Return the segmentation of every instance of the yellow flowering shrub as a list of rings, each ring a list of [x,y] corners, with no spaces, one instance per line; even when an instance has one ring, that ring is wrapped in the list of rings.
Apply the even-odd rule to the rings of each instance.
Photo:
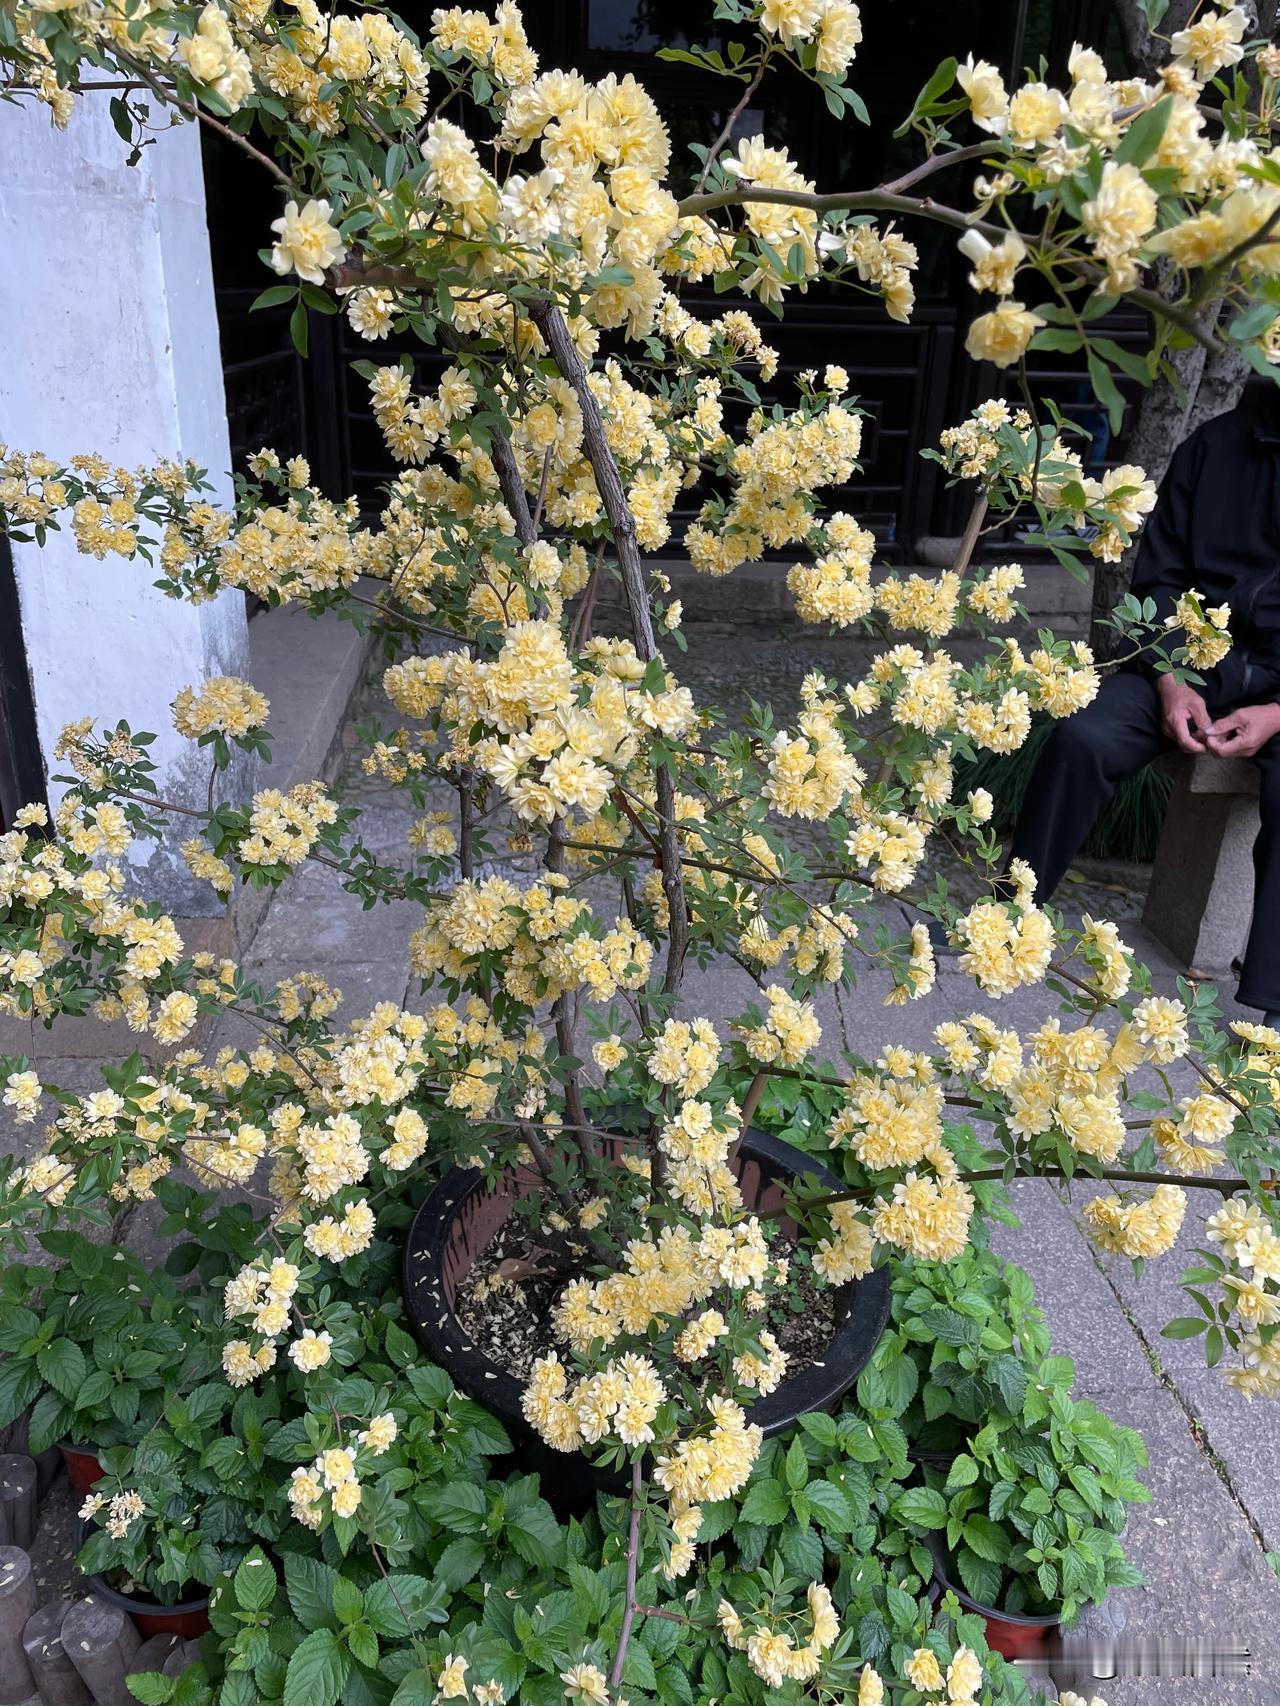
[[[1132,377],[1154,378],[1172,338],[1231,339],[1263,370],[1275,359],[1280,164],[1243,109],[1209,110],[1204,85],[1244,55],[1242,13],[1211,11],[1174,37],[1159,78],[1112,83],[1099,56],[1077,48],[1065,87],[1005,81],[981,60],[943,69],[906,119],[928,152],[902,183],[821,190],[763,136],[715,141],[689,194],[661,112],[634,77],[540,68],[516,7],[436,9],[422,34],[380,12],[326,14],[312,1],[19,0],[0,15],[0,62],[61,128],[98,67],[129,84],[119,123],[137,137],[153,103],[253,138],[280,191],[268,301],[340,308],[368,344],[409,333],[447,357],[430,386],[404,360],[359,363],[375,421],[399,470],[376,517],[316,490],[305,460],[259,451],[222,509],[200,468],[0,448],[0,523],[17,540],[67,528],[87,558],[151,559],[167,594],[198,604],[229,587],[366,622],[383,641],[394,717],[362,761],[419,814],[398,859],[365,845],[357,813],[312,781],[194,814],[182,856],[220,896],[326,861],[367,904],[406,899],[417,911],[406,954],[422,1000],[337,1020],[340,993],[306,968],[263,990],[234,963],[187,951],[172,919],[127,888],[125,853],[173,815],[153,784],[147,735],[88,714],[62,737],[71,785],[51,819],[29,806],[0,840],[0,1009],[44,1021],[81,1012],[124,1021],[151,1044],[100,1091],[59,1091],[23,1056],[0,1061],[0,1095],[24,1123],[48,1115],[42,1153],[3,1175],[8,1230],[148,1197],[180,1162],[204,1185],[264,1197],[260,1251],[224,1284],[221,1370],[236,1390],[285,1375],[318,1381],[345,1352],[329,1282],[360,1267],[418,1175],[452,1160],[539,1183],[540,1211],[576,1262],[552,1309],[555,1345],[528,1374],[523,1414],[547,1444],[632,1470],[631,1569],[643,1546],[669,1582],[693,1570],[706,1507],[740,1495],[763,1446],[749,1406],[786,1383],[790,1358],[769,1311],[797,1280],[840,1287],[904,1257],[951,1262],[1018,1174],[1096,1180],[1084,1217],[1100,1249],[1143,1262],[1173,1247],[1190,1187],[1221,1193],[1201,1265],[1189,1271],[1211,1357],[1239,1353],[1230,1377],[1243,1392],[1280,1396],[1280,1221],[1270,1190],[1280,1036],[1259,1025],[1221,1034],[1211,990],[1161,997],[1108,920],[1067,927],[1020,864],[1004,873],[985,791],[956,797],[955,759],[1021,747],[1035,711],[1066,718],[1094,699],[1104,667],[1082,643],[998,634],[1019,614],[1022,567],[980,561],[987,518],[1028,520],[1063,561],[1118,559],[1155,503],[1141,467],[1088,475],[1063,426],[994,397],[943,433],[933,456],[973,502],[957,560],[940,575],[875,574],[873,534],[826,499],[856,478],[864,428],[854,375],[833,364],[777,385],[778,357],[741,299],[773,309],[818,277],[867,294],[899,321],[914,307],[915,220],[952,228],[981,297],[970,353],[1020,373],[1028,349],[1085,350],[1103,404],[1120,407],[1097,311],[1120,295],[1153,313],[1152,351]],[[678,502],[695,492],[695,515],[678,540],[695,571],[721,577],[777,551],[800,619],[866,633],[873,656],[857,681],[808,674],[786,719],[756,704],[732,727],[679,681],[680,601],[646,554],[673,547]],[[878,1706],[886,1687],[816,1579],[805,1596],[719,1604],[723,1648],[760,1683]],[[705,49],[694,61],[753,87],[768,68],[806,77],[844,115],[863,24],[850,0],[723,0],[755,43],[727,68]],[[824,1091],[819,1146],[844,1188],[799,1196],[793,1244],[742,1194],[737,1146],[774,1080]],[[974,989],[937,1018],[930,1048],[829,1065],[815,995],[879,971],[889,1004],[936,999],[938,928]],[[293,1470],[288,1505],[304,1529],[351,1535],[399,1424],[388,1406]],[[173,722],[220,770],[265,748],[268,700],[248,683],[222,676],[181,691]],[[1188,592],[1164,628],[1134,599],[1115,612],[1123,654],[1185,671],[1210,667],[1230,646],[1229,614]],[[980,1658],[962,1642],[915,1649],[889,1685],[966,1706],[986,1687]],[[719,955],[747,969],[759,999],[720,1022],[681,1003],[683,972]],[[615,1703],[635,1603],[634,1573],[612,1676],[587,1655],[560,1674],[568,1699]],[[1047,982],[1062,1010],[1026,1035],[1000,1023],[997,999]],[[909,191],[961,153],[983,167],[958,207]],[[256,1043],[204,1056],[196,1025],[227,1008],[254,1024]],[[933,881],[944,842],[976,879],[964,905]],[[737,303],[716,316],[681,301],[682,286],[710,278]],[[450,1651],[434,1679],[440,1699],[468,1698],[467,1657]],[[626,633],[604,632],[602,590],[625,608]],[[884,896],[911,909],[899,933],[884,924]],[[1150,1066],[1163,1089],[1134,1100],[1134,1075]],[[1159,297],[1143,281],[1158,256],[1171,277]],[[542,868],[492,871],[504,848]]]

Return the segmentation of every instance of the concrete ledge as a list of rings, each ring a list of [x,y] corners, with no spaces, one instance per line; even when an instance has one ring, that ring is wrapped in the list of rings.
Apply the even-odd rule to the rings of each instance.
[[[1177,786],[1192,794],[1205,795],[1238,795],[1256,797],[1259,793],[1259,771],[1249,759],[1227,759],[1209,755],[1194,755],[1177,752],[1163,755],[1157,760],[1158,766],[1173,778]]]
[[[1258,830],[1258,771],[1250,761],[1180,754],[1165,755],[1159,762],[1175,781],[1162,829],[1142,923],[1189,967],[1211,973],[1227,973],[1243,950],[1251,922],[1254,896],[1253,844]]]
[[[684,626],[704,623],[789,625],[812,632],[825,632],[825,627],[800,624],[786,581],[791,564],[806,557],[800,549],[793,556],[743,565],[726,576],[700,574],[682,557],[654,557],[647,561],[670,578],[673,594],[684,602]],[[1087,634],[1091,608],[1091,582],[1078,582],[1056,563],[1024,563],[1025,590],[1020,597],[1028,612],[1028,622],[1016,622],[1000,630],[1026,640],[1042,627],[1051,627],[1062,638],[1078,638]],[[888,574],[937,577],[945,570],[923,562],[873,569],[873,584],[883,581]],[[615,587],[602,588],[601,608],[612,612],[621,606]],[[866,637],[855,627],[845,632],[852,642]],[[962,624],[957,633],[976,634],[972,623]]]

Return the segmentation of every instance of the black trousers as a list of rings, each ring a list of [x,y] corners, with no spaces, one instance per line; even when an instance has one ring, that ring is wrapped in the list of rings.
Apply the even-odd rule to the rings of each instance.
[[[1056,724],[1029,784],[1013,839],[1010,857],[1024,859],[1037,874],[1037,901],[1050,898],[1120,782],[1136,773],[1156,755],[1174,746],[1163,732],[1156,682],[1144,674],[1123,670],[1107,676],[1091,705]],[[1280,735],[1267,742],[1253,758],[1260,771],[1260,829],[1254,848],[1256,881],[1253,917],[1238,993],[1241,1004],[1272,1011],[1280,1009]],[[1210,672],[1200,692],[1215,720],[1245,702]]]

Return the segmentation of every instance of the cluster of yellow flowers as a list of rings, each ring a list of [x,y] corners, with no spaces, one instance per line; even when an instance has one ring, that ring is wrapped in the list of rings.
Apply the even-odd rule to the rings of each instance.
[[[718,1622],[728,1646],[746,1654],[752,1669],[769,1687],[779,1688],[789,1681],[808,1682],[818,1675],[823,1655],[839,1637],[840,1627],[829,1589],[816,1581],[808,1589],[806,1602],[811,1626],[807,1641],[798,1643],[792,1629],[771,1627],[763,1622],[747,1626],[729,1601],[721,1599],[718,1610]]]
[[[1022,861],[1015,861],[1009,875],[1018,886],[1017,898],[1008,901],[979,900],[957,920],[952,935],[962,949],[960,964],[987,994],[1001,996],[1044,978],[1056,944],[1055,929],[1046,915],[1029,900],[1036,879]]]
[[[28,830],[49,824],[44,806],[23,808],[13,829],[0,837],[0,902],[7,910],[5,943],[0,946],[0,1011],[52,1017],[62,1010],[68,959],[86,951],[94,960],[95,1014],[106,1023],[122,1017],[135,1032],[149,1029],[161,1044],[179,1043],[192,1029],[199,1014],[199,996],[229,1000],[228,962],[218,963],[207,953],[193,955],[194,991],[163,986],[184,955],[183,941],[171,917],[139,898],[121,898],[126,879],[118,861],[133,842],[132,832],[121,808],[107,799],[88,806],[78,791],[63,796],[54,818],[55,837],[31,836]],[[65,728],[58,749],[88,781],[100,770],[103,757],[140,756],[123,735],[116,735],[104,749],[91,741],[89,718]],[[73,983],[85,981],[81,963]],[[90,862],[106,854],[102,867]]]
[[[979,482],[988,493],[1032,498],[1061,512],[1056,518],[1088,535],[1090,554],[1105,561],[1117,561],[1156,503],[1156,488],[1139,465],[1123,464],[1105,470],[1100,478],[1085,474],[1079,453],[1021,409],[1014,411],[1002,399],[990,399],[979,405],[966,420],[940,434],[941,462],[948,471]],[[983,609],[970,593],[971,608]]]
[[[1241,7],[1208,12],[1171,38],[1173,58],[1153,84],[1138,78],[1111,81],[1099,53],[1076,45],[1070,56],[1068,93],[1033,80],[1010,96],[995,66],[969,58],[956,75],[976,125],[1016,149],[1020,169],[979,184],[979,197],[989,204],[1027,181],[1050,188],[1085,171],[1091,146],[1109,156],[1120,148],[1132,127],[1161,101],[1167,103],[1164,123],[1149,159],[1104,158],[1099,178],[1082,195],[1081,219],[1094,257],[1105,272],[1107,291],[1120,294],[1138,284],[1141,267],[1155,255],[1168,254],[1183,268],[1207,267],[1261,231],[1277,201],[1277,190],[1250,177],[1264,157],[1253,140],[1209,139],[1200,90],[1217,72],[1240,61],[1249,20]],[[992,246],[979,231],[969,231],[961,240],[961,249],[975,264],[974,286],[999,293],[1005,300],[973,324],[968,344],[971,354],[1005,366],[1019,358],[1043,320],[1011,297],[1016,269],[1026,257],[1026,247],[1013,235]],[[1161,193],[1209,199],[1213,204],[1181,219],[1160,220]],[[1278,246],[1265,243],[1249,252],[1248,265],[1267,274],[1280,264]],[[1153,168],[1167,174],[1159,192],[1143,173]]]
[[[1176,1242],[1185,1215],[1186,1194],[1179,1186],[1159,1185],[1149,1197],[1142,1198],[1130,1193],[1105,1195],[1090,1200],[1084,1207],[1084,1216],[1090,1236],[1101,1249],[1135,1258],[1150,1258],[1165,1254]]]
[[[239,842],[238,855],[243,864],[297,866],[306,859],[327,827],[335,823],[339,808],[318,782],[296,784],[285,793],[277,789],[262,790],[253,796],[247,835]]]
[[[355,1445],[330,1447],[319,1454],[310,1466],[300,1466],[292,1472],[288,1490],[291,1513],[297,1521],[312,1529],[321,1529],[329,1516],[352,1518],[359,1508],[362,1496],[360,1472],[369,1459],[383,1456],[397,1438],[398,1427],[393,1415],[387,1412],[375,1415],[365,1428],[355,1433]]]
[[[761,1024],[741,1028],[744,1047],[748,1056],[762,1065],[774,1065],[784,1068],[796,1068],[816,1048],[821,1038],[821,1027],[811,1003],[799,1001],[779,984],[769,984],[763,991],[769,1007]]]
[[[179,733],[193,739],[215,732],[238,738],[265,724],[270,710],[268,698],[246,681],[232,676],[208,677],[198,688],[186,687],[179,692],[173,703],[174,726]]]
[[[328,17],[313,0],[300,0],[277,12],[271,0],[232,0],[224,7],[211,0],[195,15],[193,33],[174,35],[170,11],[129,0],[60,0],[54,8],[37,0],[22,0],[15,19],[27,51],[38,59],[41,41],[35,24],[52,10],[87,38],[108,40],[124,62],[156,74],[185,73],[201,93],[214,95],[222,107],[236,113],[261,93],[283,102],[291,118],[310,130],[333,136],[342,130],[351,110],[348,97],[417,120],[424,114],[429,64],[414,42],[381,13]],[[39,81],[36,92],[51,106],[56,124],[66,125],[72,109],[71,94],[51,77]]]
[[[558,1336],[580,1355],[587,1355],[595,1343],[607,1349],[623,1335],[642,1336],[654,1325],[664,1326],[706,1300],[719,1286],[743,1294],[749,1307],[763,1306],[762,1286],[769,1270],[769,1252],[760,1223],[753,1215],[730,1224],[704,1225],[696,1235],[683,1225],[665,1226],[658,1237],[633,1238],[625,1245],[619,1270],[598,1281],[575,1280],[565,1288],[554,1310],[554,1324]]]
[[[882,232],[873,222],[861,220],[854,224],[831,226],[820,232],[817,242],[818,252],[881,298],[889,318],[904,323],[909,321],[915,302],[913,271],[918,266],[918,251],[915,245],[890,226]]]
[[[655,733],[669,739],[692,733],[698,720],[689,689],[675,686],[667,675],[656,691],[630,641],[593,640],[577,670],[558,627],[546,620],[513,622],[496,657],[485,663],[467,651],[415,657],[389,668],[383,680],[393,702],[404,715],[433,720],[450,730],[457,762],[472,762],[503,791],[520,820],[544,824],[577,811],[592,819],[610,798],[617,776],[631,765],[642,743]]]
[[[506,877],[462,881],[447,896],[429,903],[425,920],[410,943],[410,968],[427,983],[440,975],[462,982],[474,971],[482,956],[501,955],[499,974],[507,993],[530,1008],[572,990],[585,989],[593,999],[608,1001],[621,989],[638,989],[646,984],[653,958],[653,946],[626,917],[618,917],[610,930],[600,930],[587,901],[566,895],[567,878],[553,872],[523,892]]]
[[[521,1399],[525,1418],[557,1450],[573,1450],[583,1443],[597,1443],[611,1435],[628,1447],[650,1443],[655,1439],[653,1425],[668,1392],[650,1359],[631,1352],[609,1361],[603,1368],[570,1386],[566,1370],[554,1351],[537,1361]]]
[[[836,401],[803,406],[780,420],[773,420],[761,410],[752,411],[745,438],[728,455],[727,471],[733,483],[728,504],[710,498],[685,533],[685,548],[695,570],[723,576],[744,563],[758,561],[767,549],[781,549],[805,540],[813,524],[813,490],[824,485],[844,485],[852,476],[861,445],[861,415],[851,406]],[[855,544],[856,525],[847,517],[831,540],[838,550]]]
[[[781,728],[773,738],[763,792],[778,815],[824,821],[847,802],[858,799],[866,774],[848,749],[838,726],[839,703],[813,698],[799,716],[797,734]]]
[[[1232,1266],[1221,1281],[1234,1313],[1244,1330],[1241,1366],[1228,1371],[1227,1380],[1248,1396],[1280,1397],[1280,1354],[1273,1333],[1262,1333],[1280,1321],[1280,1235],[1259,1206],[1247,1199],[1232,1198],[1207,1221],[1206,1234]]]
[[[1228,626],[1231,611],[1226,605],[1205,609],[1198,594],[1194,589],[1179,598],[1167,626],[1184,628],[1186,635],[1185,643],[1190,663],[1197,670],[1213,669],[1230,650],[1232,641]]]

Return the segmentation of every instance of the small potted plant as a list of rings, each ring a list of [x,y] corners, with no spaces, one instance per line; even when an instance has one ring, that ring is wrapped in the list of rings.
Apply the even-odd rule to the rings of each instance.
[[[1090,1401],[1069,1396],[1074,1370],[1069,1358],[1048,1357],[1032,1367],[1020,1416],[992,1416],[944,1471],[925,1467],[923,1484],[906,1490],[895,1506],[898,1517],[926,1534],[939,1582],[964,1605],[986,1617],[989,1645],[1013,1658],[1031,1654],[1059,1624],[1070,1625],[1085,1604],[1100,1602],[1111,1588],[1138,1585],[1143,1578],[1126,1559],[1121,1542],[1129,1505],[1151,1496],[1136,1474],[1148,1461],[1140,1435],[1110,1419]]]
[[[102,1474],[101,1449],[135,1442],[155,1423],[171,1393],[192,1386],[216,1368],[216,1356],[199,1328],[204,1298],[182,1290],[164,1270],[150,1269],[132,1253],[113,1244],[97,1243],[73,1228],[41,1232],[39,1242],[61,1266],[13,1263],[0,1278],[0,1350],[6,1354],[0,1373],[0,1427],[28,1412],[28,1446],[34,1455],[57,1443],[76,1491],[86,1494]]]
[[[163,1417],[135,1447],[117,1446],[101,1451],[102,1473],[80,1507],[82,1545],[76,1560],[97,1594],[128,1612],[145,1634],[172,1633],[189,1639],[208,1628],[209,1588],[223,1572],[234,1568],[257,1539],[271,1540],[284,1524],[282,1470],[265,1462],[266,1438],[280,1425],[257,1405],[247,1403],[231,1416],[234,1394],[224,1384],[211,1381],[168,1401]]]
[[[895,1365],[901,1355],[914,1365],[915,1383],[901,1421],[909,1440],[912,1461],[945,1469],[989,1416],[1020,1414],[1026,1393],[1028,1361],[1036,1362],[1048,1354],[1051,1344],[1029,1275],[988,1248],[971,1247],[952,1263],[908,1260],[895,1272],[891,1300],[891,1332],[886,1335],[865,1378],[864,1396],[880,1375],[888,1386],[911,1386],[911,1374]]]

